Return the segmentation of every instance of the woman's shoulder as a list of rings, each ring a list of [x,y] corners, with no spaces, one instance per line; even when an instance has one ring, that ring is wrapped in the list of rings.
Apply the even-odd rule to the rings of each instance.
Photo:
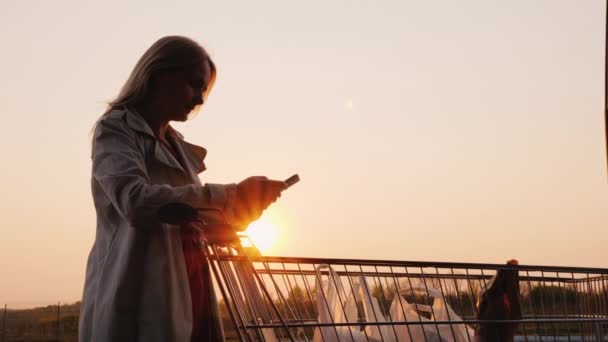
[[[139,149],[139,141],[136,130],[132,128],[128,121],[126,110],[112,110],[100,118],[97,122],[94,129],[92,143],[92,152],[94,156],[96,152],[105,152],[117,149],[133,148]]]
[[[108,127],[113,127],[120,126],[125,124],[126,110],[122,109],[112,109],[112,110],[101,116],[97,121],[95,125],[95,131]]]
[[[133,131],[129,126],[126,120],[126,110],[114,109],[100,117],[96,123],[93,132],[93,141],[94,141],[101,137],[114,136],[114,135],[127,136],[133,135]]]
[[[117,120],[124,121],[126,115],[128,111],[125,109],[113,109],[101,118],[103,119],[101,120]]]

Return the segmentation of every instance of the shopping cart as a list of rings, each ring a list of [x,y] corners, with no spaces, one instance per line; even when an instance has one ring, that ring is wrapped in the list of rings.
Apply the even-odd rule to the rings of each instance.
[[[222,297],[222,305],[229,317],[235,339],[243,341],[312,341],[317,342],[354,341],[479,341],[478,331],[505,327],[511,328],[511,339],[518,341],[608,341],[608,269],[593,268],[465,263],[276,257],[261,256],[250,239],[225,224],[204,222],[197,218],[196,210],[177,205],[162,216],[164,221],[176,223],[197,220],[203,223],[202,256],[207,259]],[[514,275],[519,318],[484,318],[478,311],[480,298],[484,298],[497,283],[498,273]],[[514,305],[506,300],[499,305]],[[486,338],[482,341],[493,341],[497,338]]]
[[[473,341],[476,329],[482,324],[511,325],[516,327],[515,341],[608,341],[608,269],[571,267],[535,266],[515,266],[491,264],[308,258],[268,257],[259,255],[247,237],[231,235],[227,238],[219,233],[210,235],[203,240],[204,254],[210,264],[226,310],[233,327],[234,338],[243,341]],[[516,270],[519,275],[519,298],[523,318],[515,320],[479,320],[477,314],[477,301],[498,270]],[[220,226],[216,226],[216,233],[224,229]]]

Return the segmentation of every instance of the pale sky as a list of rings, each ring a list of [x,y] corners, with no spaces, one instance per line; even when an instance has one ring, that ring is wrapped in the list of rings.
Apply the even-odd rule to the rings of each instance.
[[[197,1],[185,3],[104,1],[93,4],[74,1],[4,1],[0,11],[0,114],[4,123],[0,141],[1,152],[0,303],[13,307],[77,301],[81,296],[86,260],[95,235],[95,216],[90,190],[90,129],[109,101],[116,95],[140,55],[161,36],[176,34],[190,36],[208,49],[218,67],[218,80],[205,108],[190,122],[174,125],[190,141],[209,149],[203,182],[230,183],[254,174],[283,179],[297,172],[303,179],[275,203],[268,214],[277,222],[278,242],[267,254],[291,256],[499,263],[515,257],[523,264],[536,264],[608,267],[608,191],[603,124],[605,2],[601,0],[535,1],[462,0],[378,1]]]

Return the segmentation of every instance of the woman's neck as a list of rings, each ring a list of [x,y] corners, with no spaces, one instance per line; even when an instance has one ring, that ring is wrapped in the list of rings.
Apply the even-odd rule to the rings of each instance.
[[[144,104],[134,106],[138,113],[142,116],[149,126],[157,139],[164,141],[166,140],[166,135],[167,129],[169,125],[169,120],[164,119],[164,115],[157,110],[155,110],[156,106],[152,106]]]

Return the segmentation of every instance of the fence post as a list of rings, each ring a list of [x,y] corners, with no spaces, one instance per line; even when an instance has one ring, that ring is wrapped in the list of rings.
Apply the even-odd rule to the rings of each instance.
[[[6,323],[7,309],[7,304],[5,304],[4,309],[3,317],[2,330],[2,337],[1,341],[4,342],[5,342]]]
[[[60,311],[60,302],[58,302],[57,313],[56,330],[56,341],[59,342],[59,329]]]

